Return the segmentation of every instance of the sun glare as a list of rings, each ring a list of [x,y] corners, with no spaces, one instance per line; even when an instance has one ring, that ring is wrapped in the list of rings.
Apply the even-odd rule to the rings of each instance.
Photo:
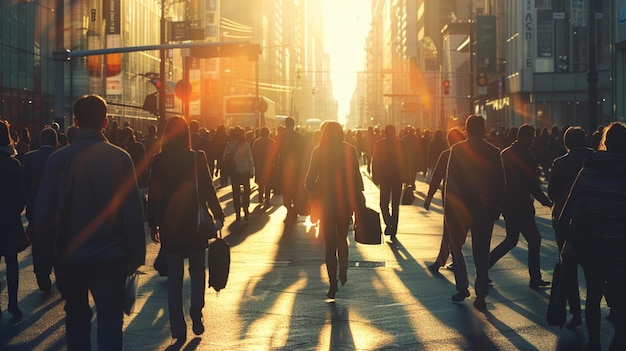
[[[329,54],[334,96],[338,103],[338,114],[340,121],[349,113],[350,101],[356,85],[356,72],[364,70],[364,55],[365,41],[371,21],[371,9],[368,1],[358,0],[326,0],[324,4],[324,40],[325,50]]]

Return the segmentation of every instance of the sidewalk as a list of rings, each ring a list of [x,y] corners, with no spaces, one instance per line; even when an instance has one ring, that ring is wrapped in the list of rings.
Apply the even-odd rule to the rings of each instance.
[[[441,236],[442,219],[441,196],[438,192],[428,212],[421,207],[428,186],[418,180],[414,205],[401,206],[400,223],[396,242],[391,242],[387,236],[383,245],[355,244],[350,233],[348,283],[340,287],[334,304],[324,301],[328,286],[324,260],[324,241],[316,235],[316,228],[306,224],[303,216],[294,228],[285,229],[282,221],[286,215],[279,196],[272,199],[273,208],[259,209],[254,192],[250,224],[234,223],[229,187],[218,189],[218,195],[228,216],[223,232],[231,246],[231,271],[227,287],[218,294],[212,289],[207,289],[204,313],[206,332],[198,337],[193,336],[188,318],[188,338],[183,350],[363,350],[397,349],[408,350],[581,350],[588,338],[584,324],[574,331],[548,326],[544,319],[550,289],[533,290],[528,288],[527,247],[524,239],[490,271],[493,286],[487,299],[488,313],[482,314],[471,306],[475,294],[462,303],[451,303],[450,296],[455,292],[453,273],[444,268],[434,277],[427,268],[437,255]],[[19,255],[21,269],[19,298],[24,317],[16,322],[6,310],[6,278],[4,265],[0,267],[2,309],[0,339],[0,350],[65,350],[63,301],[55,288],[47,295],[37,289],[29,249]],[[125,318],[125,350],[164,350],[171,344],[167,311],[165,278],[159,276],[151,266],[159,248],[151,243],[147,234],[147,264],[143,269],[136,312]],[[541,265],[546,280],[550,280],[557,253],[550,222],[550,209],[537,206],[537,223],[542,234]],[[368,207],[378,209],[378,190],[362,167]],[[603,347],[607,350],[614,327],[603,318]],[[496,223],[492,244],[494,248],[505,236],[501,219]],[[469,239],[464,249],[472,284],[474,270]],[[95,351],[97,324],[94,317],[92,338]],[[580,272],[581,295],[584,304],[584,279]],[[603,305],[603,317],[609,312]]]

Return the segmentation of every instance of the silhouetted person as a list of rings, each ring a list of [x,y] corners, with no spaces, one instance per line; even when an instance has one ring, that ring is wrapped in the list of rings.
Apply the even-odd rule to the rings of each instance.
[[[55,130],[49,127],[43,129],[40,133],[40,147],[25,154],[23,158],[23,172],[27,193],[26,216],[31,224],[34,220],[34,211],[38,192],[45,166],[50,155],[56,151],[58,143],[57,135]],[[32,250],[33,266],[38,286],[43,291],[49,292],[51,289],[51,283],[50,276],[53,266],[42,256],[45,252],[41,239],[37,236],[30,224],[28,230],[32,243]],[[39,233],[45,237],[48,233]]]
[[[197,120],[193,120],[189,122],[189,127],[191,138],[191,145],[193,150],[200,150],[204,151],[209,169],[213,175],[215,168],[215,159],[216,157],[213,152],[210,144],[210,139],[209,139],[200,134],[200,126]]]
[[[301,173],[302,167],[302,157],[306,145],[304,135],[294,130],[295,120],[291,117],[287,117],[284,122],[285,130],[277,136],[277,153],[276,166],[283,198],[283,204],[286,208],[287,212],[284,223],[289,226],[294,225],[297,220],[298,210],[297,206],[298,192],[303,190],[302,182],[303,176]]]
[[[26,194],[21,164],[16,157],[17,153],[12,139],[8,122],[0,120],[0,221],[0,258],[3,257],[6,265],[6,276],[8,295],[8,310],[16,320],[22,316],[22,312],[18,306],[19,269],[17,255],[28,246],[28,240],[25,234],[21,218],[21,213],[26,203]]]
[[[126,277],[145,262],[146,247],[142,203],[132,160],[127,152],[109,143],[102,133],[108,122],[106,101],[97,95],[86,95],[76,100],[73,105],[74,122],[81,130],[75,142],[51,154],[46,165],[35,207],[35,224],[39,236],[45,235],[49,242],[47,247],[57,249],[51,254],[55,261],[55,272],[58,288],[65,301],[67,350],[91,350],[91,321],[93,313],[89,301],[89,293],[93,296],[97,311],[98,350],[119,350],[123,348],[122,328]]]
[[[575,255],[583,269],[587,286],[585,317],[589,341],[585,346],[584,350],[601,350],[600,338],[601,332],[601,316],[600,303],[603,295],[611,296],[611,312],[614,316],[614,334],[609,350],[626,350],[626,271],[625,267],[626,257],[626,125],[614,121],[604,129],[600,150],[587,158],[573,185],[559,220],[559,227],[567,231],[566,243],[562,255],[566,257]]]
[[[482,312],[486,310],[485,298],[488,294],[489,285],[488,278],[490,244],[494,222],[500,215],[502,196],[505,185],[504,172],[499,150],[484,140],[485,130],[484,119],[478,115],[470,115],[466,121],[467,140],[459,142],[451,147],[446,178],[444,216],[450,235],[450,247],[454,262],[454,272],[457,292],[452,296],[452,301],[459,302],[470,296],[467,269],[462,250],[469,230],[472,234],[472,250],[476,271],[475,290],[477,296],[473,306]]]
[[[440,153],[440,155],[434,167],[432,177],[429,185],[429,189],[426,197],[424,201],[424,207],[428,212],[433,196],[440,187],[443,180],[443,184],[442,193],[445,186],[445,178],[450,152],[449,148]],[[429,270],[433,273],[437,272],[439,268],[445,265],[450,254],[449,245],[449,232],[444,219],[442,238],[438,255],[434,263],[429,266]],[[465,138],[464,134],[457,128],[453,128],[448,132],[447,139],[447,144],[451,146],[461,141]],[[445,195],[442,194],[442,199],[445,199]],[[445,203],[443,205],[445,208]]]
[[[529,151],[535,138],[535,127],[525,124],[518,129],[517,139],[508,147],[503,150],[501,155],[505,172],[506,184],[502,206],[502,213],[505,220],[506,236],[504,240],[491,251],[489,264],[491,268],[496,262],[517,245],[521,233],[528,242],[528,268],[530,276],[529,287],[534,289],[546,286],[551,283],[542,279],[540,267],[540,257],[541,235],[536,225],[535,216],[534,199],[538,200],[543,206],[551,207],[552,203],[541,188],[541,182],[537,174],[537,162]]]
[[[555,233],[557,245],[560,253],[562,250],[566,239],[568,235],[566,228],[559,228],[558,223],[558,219],[564,206],[572,186],[585,160],[594,153],[593,149],[586,147],[586,138],[585,131],[580,127],[569,127],[564,136],[564,144],[567,150],[566,154],[554,160],[552,167],[552,173],[547,188],[548,195],[554,203],[552,211],[552,222]],[[582,324],[581,313],[581,306],[579,294],[578,275],[578,263],[575,257],[571,257],[564,256],[562,261],[563,273],[566,277],[565,291],[570,308],[570,312],[573,316],[567,327],[572,328]]]
[[[254,169],[252,153],[250,146],[246,139],[244,130],[240,127],[236,127],[231,130],[230,136],[231,141],[227,144],[224,157],[228,154],[232,155],[233,165],[234,166],[229,175],[232,189],[233,207],[236,216],[236,220],[239,221],[241,217],[241,210],[243,209],[244,216],[246,223],[249,221],[249,208],[251,192],[250,179],[254,174]]]
[[[198,336],[205,331],[202,311],[205,304],[204,295],[206,287],[206,260],[207,238],[196,234],[198,206],[207,206],[214,218],[217,229],[222,229],[224,215],[215,191],[203,151],[191,150],[190,135],[186,121],[180,117],[171,117],[164,129],[161,152],[154,157],[149,183],[148,218],[152,241],[161,244],[161,249],[166,255],[168,277],[167,282],[167,307],[169,316],[171,336],[179,343],[185,342],[187,335],[187,328],[183,306],[183,289],[185,258],[190,262],[188,267],[190,287],[189,315],[192,321],[192,332]]]
[[[339,123],[333,121],[323,124],[320,140],[320,145],[313,149],[305,183],[307,189],[311,195],[316,197],[320,206],[320,235],[324,237],[326,251],[325,260],[330,286],[327,295],[328,299],[334,299],[338,289],[337,282],[337,263],[339,263],[339,280],[343,286],[347,281],[348,246],[347,237],[351,218],[357,207],[362,196],[363,184],[359,169],[358,156],[354,147],[343,141],[344,136],[342,128]]]
[[[270,206],[271,176],[273,171],[275,158],[274,154],[275,150],[275,141],[270,137],[270,133],[268,127],[262,127],[260,130],[260,134],[259,138],[255,139],[252,145],[252,151],[255,173],[255,180],[258,186],[258,190],[259,198],[258,202],[263,204],[267,207]]]

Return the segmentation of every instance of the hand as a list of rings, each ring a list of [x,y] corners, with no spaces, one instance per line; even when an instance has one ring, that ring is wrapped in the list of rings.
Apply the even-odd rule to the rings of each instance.
[[[215,227],[219,230],[221,230],[223,227],[223,220],[220,219],[216,219],[215,222]]]
[[[426,210],[428,211],[432,200],[432,197],[428,196],[427,196],[424,201],[424,205],[423,205]]]
[[[157,226],[152,228],[151,229],[151,236],[152,242],[156,244],[160,243],[160,238],[159,227]]]

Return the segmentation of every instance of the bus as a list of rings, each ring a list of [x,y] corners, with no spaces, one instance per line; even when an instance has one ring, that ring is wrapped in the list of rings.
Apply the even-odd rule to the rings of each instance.
[[[233,95],[224,97],[223,106],[223,114],[224,124],[227,130],[235,126],[239,126],[245,129],[254,129],[265,125],[267,120],[274,120],[275,112],[275,102],[263,96],[259,96],[259,103],[254,95]],[[257,111],[264,111],[259,119]]]
[[[308,131],[313,132],[319,129],[320,129],[322,122],[320,119],[316,119],[312,118],[314,119],[307,119],[305,122],[305,130]]]

